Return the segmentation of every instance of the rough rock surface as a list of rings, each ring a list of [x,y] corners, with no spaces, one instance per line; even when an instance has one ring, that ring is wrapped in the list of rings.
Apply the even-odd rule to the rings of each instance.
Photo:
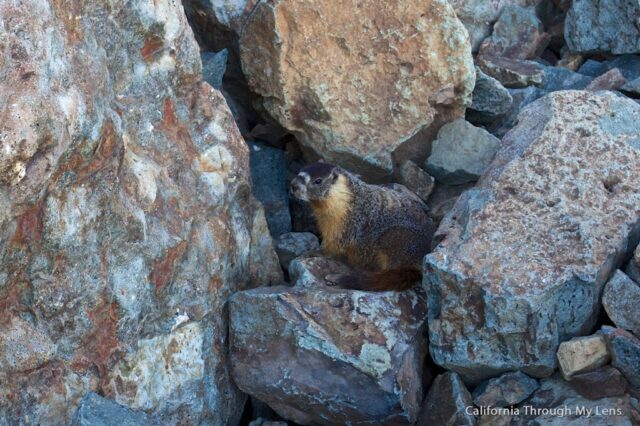
[[[628,383],[619,370],[610,366],[606,366],[592,371],[577,374],[572,377],[570,383],[576,391],[586,398],[592,400],[615,396],[621,396],[628,392]]]
[[[478,65],[486,74],[497,80],[506,87],[511,88],[518,88],[542,84],[544,73],[544,66],[536,62],[527,60],[513,59],[502,57],[478,56]]]
[[[533,8],[526,8],[515,5],[508,5],[503,10],[493,29],[492,35],[483,41],[480,47],[479,55],[494,57],[503,57],[515,59],[533,59],[539,56],[548,44],[550,37],[544,30],[542,23],[537,17]]]
[[[292,232],[280,235],[275,241],[275,247],[281,266],[284,270],[288,270],[290,264],[292,260],[302,255],[311,251],[318,250],[320,246],[319,241],[317,236],[309,232]]]
[[[423,403],[417,425],[422,426],[442,425],[449,426],[475,426],[475,421],[474,417],[466,412],[466,408],[474,406],[471,396],[458,374],[451,372],[447,372],[436,377]]]
[[[179,2],[166,0],[148,2],[14,0],[0,2],[0,116],[0,343],[0,418],[10,424],[62,424],[70,422],[82,397],[89,391],[103,392],[123,405],[143,407],[162,423],[235,423],[246,398],[229,379],[225,338],[227,323],[223,308],[229,295],[250,285],[249,278],[254,261],[262,262],[263,250],[254,250],[254,223],[261,210],[251,197],[248,154],[222,96],[201,80],[199,50]],[[151,348],[162,349],[165,360],[147,351]],[[123,387],[117,377],[136,377]],[[125,373],[124,364],[134,369]]]
[[[570,50],[577,53],[594,54],[594,53],[613,54],[640,53],[640,27],[637,20],[640,15],[640,3],[636,0],[574,0],[565,20],[565,37]]]
[[[618,369],[626,378],[632,387],[640,390],[640,369],[637,367],[640,366],[640,339],[622,329],[618,329],[604,325],[601,330],[606,338],[611,355],[612,366]]]
[[[628,330],[635,334],[636,336],[640,336],[640,285],[632,280],[618,269],[605,286],[602,298],[602,303],[608,315],[617,327]]]
[[[400,183],[416,194],[421,199],[426,202],[433,191],[435,186],[435,179],[411,160],[410,160],[403,163],[400,167],[399,171],[400,179],[399,177]]]
[[[509,372],[483,383],[476,388],[473,393],[473,401],[477,406],[492,407],[505,407],[514,405],[519,403],[531,395],[539,386],[538,381],[521,372]]]
[[[497,80],[485,74],[480,68],[476,67],[476,84],[472,96],[472,103],[467,112],[468,117],[471,109],[475,115],[473,117],[478,117],[483,121],[489,119],[493,119],[507,112],[513,100],[508,90]]]
[[[637,419],[637,409],[635,408],[629,395],[619,397],[614,397],[598,399],[593,401],[579,397],[565,399],[562,406],[534,418],[529,424],[533,426],[554,426],[577,425],[602,426],[635,426]],[[563,412],[565,413],[561,416],[558,414]],[[587,418],[587,413],[590,413]]]
[[[585,90],[595,91],[602,90],[616,90],[622,87],[626,82],[626,80],[620,71],[616,68],[615,68],[608,71],[604,74],[596,78],[585,87]]]
[[[490,164],[500,146],[500,140],[482,128],[476,127],[463,119],[459,119],[445,125],[439,130],[437,138],[433,143],[432,152],[425,164],[426,170],[440,182],[450,185],[457,185],[478,180]]]
[[[434,0],[419,2],[356,0],[343,1],[338,8],[333,0],[278,0],[260,2],[247,21],[241,37],[240,50],[244,72],[251,87],[263,97],[265,109],[281,124],[295,134],[309,152],[373,179],[388,176],[396,165],[411,157],[421,162],[429,152],[429,141],[442,124],[462,115],[465,107],[470,104],[475,75],[467,32],[448,3]]]
[[[390,424],[412,422],[416,420],[423,396],[421,380],[426,344],[424,333],[426,304],[424,296],[420,291],[370,293],[329,287],[319,278],[340,268],[327,259],[320,270],[313,268],[317,261],[305,266],[305,259],[297,259],[289,269],[296,286],[263,288],[236,293],[230,301],[230,348],[234,380],[242,390],[267,403],[280,415],[301,424]],[[306,272],[299,274],[291,273],[294,263]]]
[[[591,336],[576,337],[568,341],[562,342],[559,346],[557,356],[561,373],[565,379],[569,379],[575,374],[592,370],[607,364],[610,360],[610,353],[607,347],[605,338],[600,334],[596,334]]]
[[[102,397],[90,391],[81,401],[80,406],[73,421],[73,426],[119,425],[122,426],[146,426],[152,423],[150,418],[143,412],[132,410],[113,401]]]
[[[458,372],[469,380],[478,381],[505,371],[520,370],[534,377],[549,375],[556,366],[556,350],[560,342],[576,335],[587,333],[594,324],[601,291],[609,275],[635,247],[640,218],[640,124],[640,104],[608,92],[563,91],[553,93],[529,105],[519,116],[519,124],[503,138],[502,148],[475,188],[464,193],[440,225],[434,239],[439,246],[425,258],[424,281],[429,293],[429,323],[430,351],[437,364]]]

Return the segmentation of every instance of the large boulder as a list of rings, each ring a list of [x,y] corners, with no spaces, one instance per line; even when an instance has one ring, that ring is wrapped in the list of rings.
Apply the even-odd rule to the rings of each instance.
[[[638,20],[640,13],[640,2],[636,0],[574,0],[565,20],[565,36],[568,47],[573,52],[588,54],[618,54],[640,53],[640,27]]]
[[[431,0],[420,2],[343,0],[338,8],[334,0],[277,0],[260,2],[246,22],[240,42],[240,51],[243,69],[250,86],[263,97],[264,107],[277,121],[296,135],[309,153],[373,178],[382,178],[390,174],[396,166],[408,159],[422,161],[428,153],[430,140],[442,123],[462,115],[465,107],[470,104],[475,75],[467,32],[448,3]]]
[[[421,381],[426,348],[425,328],[426,300],[420,289],[414,291],[373,293],[328,287],[322,277],[328,273],[341,270],[345,267],[320,256],[295,260],[290,267],[290,274],[296,285],[292,288],[283,286],[263,288],[236,293],[230,301],[230,353],[234,380],[242,390],[267,403],[280,415],[299,424],[403,424],[415,421],[419,412],[423,394]]]
[[[231,294],[252,284],[249,276],[260,282],[268,264],[278,264],[269,242],[263,214],[251,195],[248,152],[222,96],[201,80],[199,51],[179,1],[129,2],[28,0],[0,2],[0,136],[0,416],[3,424],[63,424],[71,422],[82,397],[91,390],[132,408],[141,408],[162,424],[188,423],[235,424],[247,399],[231,381],[226,349],[226,301]]]
[[[600,306],[599,297],[608,277],[635,248],[640,224],[640,136],[640,104],[608,92],[561,91],[550,94],[532,103],[519,114],[519,124],[503,137],[502,148],[475,188],[464,193],[441,223],[434,237],[438,247],[424,259],[424,282],[429,292],[429,323],[430,351],[437,364],[461,373],[467,380],[478,381],[505,371],[520,370],[534,377],[548,376],[557,366],[555,354],[559,343],[575,335],[587,334],[593,326]]]

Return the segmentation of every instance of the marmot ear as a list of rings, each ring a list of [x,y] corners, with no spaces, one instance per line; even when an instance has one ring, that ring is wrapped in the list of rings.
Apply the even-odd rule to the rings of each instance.
[[[331,172],[331,181],[334,182],[337,180],[340,174],[340,168],[338,167],[334,167]]]

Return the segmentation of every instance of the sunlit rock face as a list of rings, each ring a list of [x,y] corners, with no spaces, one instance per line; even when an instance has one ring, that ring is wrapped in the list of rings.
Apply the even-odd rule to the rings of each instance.
[[[232,293],[262,279],[261,272],[278,268],[274,251],[265,241],[266,221],[250,194],[248,153],[221,94],[200,81],[200,54],[179,2],[169,0],[121,2],[101,1],[7,0],[0,4],[0,343],[0,418],[9,423],[56,424],[69,422],[84,394],[94,390],[124,405],[142,409],[163,422],[233,424],[246,398],[232,385],[226,363],[226,317],[222,307]]]

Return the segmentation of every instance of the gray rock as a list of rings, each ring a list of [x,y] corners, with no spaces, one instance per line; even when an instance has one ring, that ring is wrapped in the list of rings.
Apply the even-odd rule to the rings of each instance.
[[[586,90],[594,91],[601,90],[616,90],[622,87],[626,82],[626,80],[618,68],[614,68],[594,79],[585,89]]]
[[[434,425],[453,426],[474,426],[476,423],[474,416],[467,413],[467,408],[473,406],[473,402],[470,394],[459,376],[453,372],[447,372],[436,377],[427,396],[424,401],[417,423],[418,426],[430,426]]]
[[[435,223],[439,223],[446,214],[451,210],[462,193],[468,189],[474,187],[475,183],[466,183],[468,184],[456,185],[444,185],[440,184],[436,186],[428,201],[429,216],[433,219]]]
[[[548,92],[558,91],[559,90],[583,90],[593,79],[593,77],[588,76],[559,67],[545,67],[543,80],[540,88]]]
[[[535,85],[539,86],[543,82],[545,66],[534,61],[515,59],[500,57],[478,56],[477,58],[479,67],[488,75],[498,80],[507,88],[520,88]]]
[[[306,253],[319,249],[319,241],[317,236],[308,232],[292,232],[288,233],[282,234],[275,240],[275,246],[282,269],[287,270],[292,260]]]
[[[426,298],[421,290],[398,292],[365,292],[326,287],[321,277],[337,270],[328,259],[314,281],[303,282],[298,276],[294,287],[269,287],[236,293],[230,300],[230,354],[234,380],[243,391],[268,403],[280,416],[302,424],[367,424],[410,423],[416,420],[423,397],[421,380],[426,350],[425,328]],[[317,273],[307,269],[307,276]]]
[[[616,397],[604,398],[592,401],[581,397],[569,398],[564,401],[564,405],[541,415],[536,417],[527,424],[531,426],[579,426],[588,424],[589,426],[634,426],[637,413],[628,394],[621,397]],[[588,423],[584,421],[588,418]]]
[[[503,138],[501,148],[475,188],[465,192],[439,226],[434,238],[438,245],[425,259],[423,271],[424,283],[429,293],[429,330],[430,352],[437,364],[457,372],[470,381],[479,381],[506,371],[520,370],[534,378],[547,375],[557,368],[556,351],[559,343],[574,336],[587,334],[594,325],[600,305],[599,298],[607,277],[630,254],[640,218],[640,127],[640,104],[607,92],[559,91],[548,95],[531,104],[520,113],[518,125]],[[559,161],[559,153],[572,161]]]
[[[640,283],[640,245],[635,249],[633,257],[629,261],[626,268],[625,267],[625,272],[631,279],[637,283]]]
[[[110,425],[117,426],[144,426],[153,424],[146,413],[132,410],[125,406],[119,404],[112,400],[104,398],[90,391],[81,401],[75,419],[74,417],[73,426],[106,426]]]
[[[432,152],[425,164],[426,170],[440,182],[451,185],[461,184],[477,180],[483,173],[489,165],[500,145],[501,141],[482,128],[476,127],[463,119],[459,119],[443,126],[438,133],[437,139],[432,143]]]
[[[558,349],[557,356],[561,373],[565,379],[569,379],[574,375],[583,372],[593,370],[607,364],[610,360],[610,353],[607,347],[605,338],[600,334],[596,334],[589,336],[580,336],[561,343]]]
[[[581,74],[597,77],[612,69],[617,68],[627,80],[633,80],[640,77],[640,55],[621,55],[605,61],[598,61],[590,59],[583,64],[578,71]]]
[[[598,53],[605,54],[615,54],[640,53],[640,28],[638,24],[638,18],[640,14],[640,3],[636,0],[573,0],[571,9],[567,13],[565,21],[565,36],[567,44],[570,50],[577,53],[592,54]]]
[[[409,160],[403,163],[399,169],[400,179],[400,183],[407,187],[411,191],[415,193],[422,201],[426,202],[433,191],[435,186],[435,179],[412,161]]]
[[[291,231],[291,218],[289,208],[289,198],[286,180],[287,172],[284,151],[254,142],[249,142],[251,173],[253,184],[253,194],[264,206],[267,221],[271,234],[275,237]]]
[[[487,121],[507,112],[512,103],[512,98],[508,90],[497,80],[487,75],[478,67],[476,67],[476,84],[472,96],[472,103],[467,112],[468,115],[470,110],[476,113],[474,117],[479,116],[483,121]]]
[[[621,372],[629,382],[631,386],[637,389],[640,388],[640,339],[625,330],[607,326],[603,326],[601,330],[605,337],[611,354],[611,364]]]
[[[479,385],[472,394],[475,405],[486,407],[505,407],[517,404],[529,397],[539,386],[538,381],[519,371],[517,372],[510,372],[489,380]]]
[[[604,290],[602,298],[602,303],[608,315],[618,328],[628,330],[640,337],[640,285],[632,280],[625,274],[618,269],[613,276],[607,283]]]
[[[629,81],[620,88],[621,91],[636,97],[640,96],[640,77],[637,78],[631,81]]]
[[[496,57],[502,57],[514,59],[533,59],[539,56],[546,47],[550,40],[550,35],[544,32],[543,24],[537,17],[533,8],[527,8],[516,5],[508,5],[503,8],[500,16],[493,29],[492,35],[484,40],[480,46],[479,54],[483,56]]]
[[[492,133],[498,137],[502,137],[517,124],[519,114],[525,107],[534,101],[548,94],[547,91],[537,87],[529,86],[529,87],[517,89],[508,89],[513,99],[512,105],[504,116],[496,121],[489,129]]]
[[[223,77],[225,73],[227,64],[228,52],[226,48],[218,52],[201,52],[202,70],[202,78],[213,87],[221,90]]]

